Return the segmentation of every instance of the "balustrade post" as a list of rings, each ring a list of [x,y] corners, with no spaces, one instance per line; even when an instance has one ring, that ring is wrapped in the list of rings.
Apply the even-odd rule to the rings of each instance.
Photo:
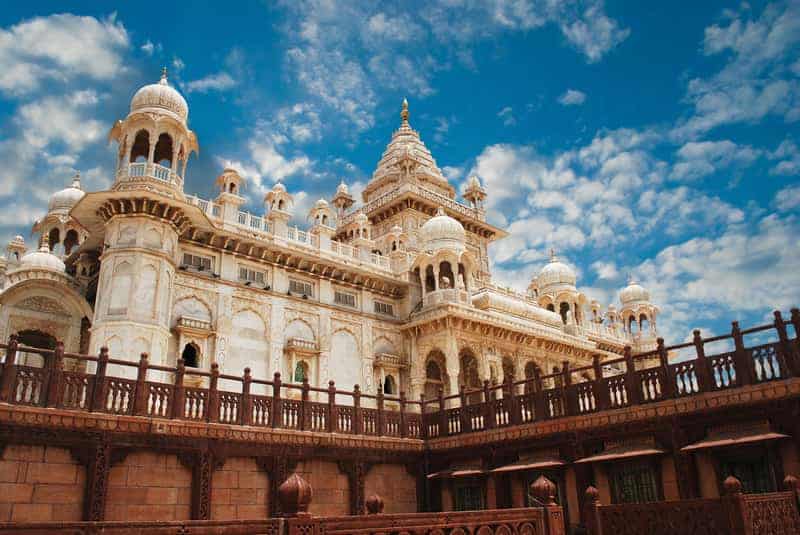
[[[109,357],[107,347],[103,346],[100,350],[94,377],[94,382],[93,393],[90,411],[101,411],[105,409],[106,385],[106,376]]]
[[[332,433],[338,431],[338,417],[335,400],[336,398],[336,390],[334,381],[330,379],[328,390],[328,432]]]
[[[800,508],[800,482],[797,477],[791,475],[787,475],[783,480],[782,484],[784,490],[792,492],[794,496],[794,500],[793,504],[795,508]]]
[[[354,402],[353,411],[353,416],[354,420],[352,424],[353,433],[358,435],[362,433],[362,420],[361,397],[360,386],[356,383],[353,390],[353,398]],[[379,436],[383,434],[381,429],[383,405],[382,389],[378,388],[377,411],[377,415],[378,427],[377,431]]]
[[[134,415],[143,416],[147,416],[147,409],[149,394],[146,377],[149,362],[148,361],[149,358],[147,353],[141,353],[137,371],[137,376],[133,412]]]
[[[507,398],[505,394],[503,402],[509,414],[509,425],[517,425],[521,423],[522,419],[520,409],[520,405],[514,385],[515,378],[512,372],[506,377],[503,378],[507,381]],[[493,409],[492,414],[496,414],[496,406],[492,403]]]
[[[423,391],[420,395],[420,423],[421,429],[420,434],[420,438],[425,439],[429,438],[428,427],[427,425],[428,421],[426,409],[426,405],[425,395]]]
[[[754,366],[752,360],[748,358],[748,354],[744,345],[743,337],[737,320],[732,323],[732,336],[734,340],[735,348],[734,357],[736,378],[738,386],[746,385],[754,383]]]
[[[14,397],[14,386],[16,378],[16,356],[18,349],[18,338],[16,334],[10,336],[6,353],[5,362],[3,368],[2,380],[0,383],[0,401],[12,403],[15,401]]]
[[[278,428],[282,427],[282,417],[281,394],[281,386],[282,384],[280,372],[275,372],[273,379],[272,417],[272,421],[271,424],[273,428]]]
[[[698,384],[698,388],[699,392],[704,392],[712,390],[712,376],[708,361],[705,354],[704,346],[704,342],[701,336],[701,332],[698,328],[693,331],[693,341],[696,353],[695,372]]]
[[[471,431],[471,420],[467,408],[467,398],[464,384],[459,389],[459,401],[460,405],[459,418],[460,422],[461,432],[467,432]]]
[[[562,397],[564,405],[564,415],[574,415],[578,414],[577,396],[575,394],[575,390],[572,386],[572,374],[570,370],[570,363],[566,360],[562,360],[562,378],[561,383]]]
[[[610,407],[610,394],[604,380],[600,355],[594,355],[592,361],[594,376],[594,382],[593,389],[595,400],[597,410],[604,410]]]
[[[218,387],[219,373],[220,375],[218,363],[214,362],[211,365],[211,372],[209,381],[207,413],[207,422],[219,422],[220,403]]]
[[[377,403],[378,408],[377,417],[378,435],[382,436],[386,434],[386,426],[385,411],[384,407],[385,403],[383,388],[378,388]]]
[[[185,360],[179,357],[174,375],[173,398],[171,410],[171,417],[174,419],[184,417],[185,405],[185,389],[184,385],[185,369]]]
[[[589,486],[585,492],[584,506],[582,513],[582,522],[588,535],[602,535],[602,526],[600,512],[599,492],[594,486]]]
[[[407,410],[406,403],[406,396],[405,391],[401,390],[399,394],[399,405],[400,403],[399,413],[400,437],[404,438],[408,436],[407,424],[406,411]]]
[[[625,384],[626,386],[628,405],[635,405],[640,403],[642,398],[641,392],[642,388],[635,369],[635,363],[632,354],[631,346],[626,345],[624,349],[624,356],[626,365]]]
[[[242,384],[242,393],[241,408],[239,418],[241,425],[250,425],[252,413],[251,384],[252,380],[250,367],[245,367]]]
[[[543,388],[543,383],[541,377],[540,367],[536,366],[533,372],[533,377],[535,389],[534,396],[534,420],[543,420],[549,417],[548,416],[547,405]]]
[[[483,407],[484,425],[486,429],[494,428],[496,420],[495,415],[496,408],[494,403],[492,403],[489,387],[489,380],[483,380]]]
[[[301,404],[301,418],[300,425],[301,430],[306,430],[311,429],[310,393],[310,385],[307,378],[304,374],[302,381]]]
[[[50,407],[58,407],[60,400],[60,394],[62,391],[63,371],[64,351],[64,345],[62,341],[57,341],[52,360],[49,362],[48,383],[47,393],[45,402],[45,406]]]
[[[730,523],[727,532],[733,535],[749,535],[746,506],[742,492],[742,485],[740,481],[733,476],[728,476],[723,483],[723,491],[724,495],[721,498],[725,515]]]
[[[444,391],[441,386],[438,391],[439,412],[440,430],[440,436],[449,436],[449,428],[447,416],[444,399]]]
[[[775,310],[774,315],[775,320],[774,322],[775,328],[778,334],[782,354],[783,354],[782,362],[786,368],[786,372],[792,376],[796,376],[800,375],[800,364],[789,340],[786,325],[779,310]]]
[[[661,386],[664,397],[668,398],[672,398],[676,397],[677,387],[674,377],[671,376],[668,358],[668,354],[662,337],[657,337],[657,349],[663,377],[663,383]]]

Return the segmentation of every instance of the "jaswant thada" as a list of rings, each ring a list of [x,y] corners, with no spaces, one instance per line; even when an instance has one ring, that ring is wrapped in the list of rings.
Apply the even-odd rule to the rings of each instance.
[[[548,372],[566,360],[577,366],[590,363],[592,355],[617,356],[628,343],[638,352],[655,348],[657,307],[650,303],[648,293],[634,282],[620,292],[621,306],[603,309],[578,289],[574,270],[554,256],[531,282],[527,296],[515,293],[493,284],[487,248],[507,233],[487,223],[483,204],[488,193],[474,177],[460,199],[409,122],[408,104],[403,102],[400,124],[379,161],[358,208],[344,181],[329,200],[319,199],[309,213],[310,229],[292,227],[293,198],[280,182],[264,197],[264,215],[241,211],[246,178],[227,168],[215,180],[220,194],[213,200],[202,200],[183,191],[189,156],[199,148],[196,134],[188,128],[188,103],[163,75],[160,82],[143,87],[133,95],[128,116],[114,125],[109,136],[119,147],[115,180],[109,191],[83,192],[78,175],[67,188],[52,194],[47,213],[33,226],[40,239],[28,250],[22,236],[8,244],[0,298],[0,337],[18,333],[23,344],[49,348],[62,339],[67,351],[96,353],[104,345],[111,355],[138,360],[139,353],[148,352],[152,364],[174,365],[181,356],[188,366],[207,369],[214,360],[223,373],[239,373],[249,365],[254,377],[267,378],[277,371],[299,383],[305,376],[313,386],[358,384],[368,393],[382,386],[384,393],[435,396],[439,387],[452,394],[461,386],[479,388],[485,379],[497,385],[508,375],[531,378],[534,365]]]
[[[50,198],[48,210],[33,226],[34,240],[12,239],[0,271],[0,533],[70,533],[218,535],[271,534],[513,535],[714,533],[752,535],[800,532],[797,475],[800,471],[800,310],[775,311],[767,324],[753,327],[732,322],[730,331],[717,336],[671,332],[681,344],[667,347],[656,330],[659,308],[633,279],[605,309],[578,289],[576,272],[554,252],[523,295],[493,283],[488,248],[507,233],[486,221],[486,190],[474,176],[459,195],[409,122],[408,102],[358,205],[344,180],[329,199],[318,199],[308,214],[296,214],[291,192],[278,182],[265,194],[263,214],[243,211],[247,178],[227,168],[214,180],[219,193],[212,201],[185,192],[188,160],[200,145],[188,122],[190,108],[163,73],[160,81],[135,91],[128,116],[112,125],[108,138],[118,147],[113,183],[108,191],[84,192],[79,175]],[[307,215],[308,229],[294,226]]]

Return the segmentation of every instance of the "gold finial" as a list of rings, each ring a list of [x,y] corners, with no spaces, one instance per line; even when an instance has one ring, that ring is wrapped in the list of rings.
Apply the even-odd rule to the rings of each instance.
[[[404,98],[402,104],[401,115],[401,119],[405,125],[408,121],[409,115],[408,106],[408,102],[406,98]]]

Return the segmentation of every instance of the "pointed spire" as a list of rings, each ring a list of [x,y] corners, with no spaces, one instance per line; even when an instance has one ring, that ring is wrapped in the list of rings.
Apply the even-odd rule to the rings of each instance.
[[[80,171],[76,171],[76,173],[73,177],[72,179],[72,183],[71,187],[77,189],[82,189],[81,186],[81,182]]]
[[[402,125],[407,127],[408,123],[409,114],[408,107],[408,102],[406,98],[404,98],[402,104],[401,114],[400,114],[402,121]]]
[[[555,249],[551,247],[550,250],[550,263],[555,262],[557,261],[557,257],[555,251]]]
[[[160,80],[159,84],[163,85],[168,85],[167,78],[167,68],[168,67],[164,66],[162,68],[162,72]]]

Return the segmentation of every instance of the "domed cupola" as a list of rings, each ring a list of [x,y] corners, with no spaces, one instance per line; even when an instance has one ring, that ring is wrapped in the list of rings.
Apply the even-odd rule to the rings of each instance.
[[[141,88],[136,92],[131,101],[130,108],[130,113],[141,112],[149,112],[162,113],[166,112],[184,123],[188,121],[188,105],[185,99],[176,89],[169,85],[167,78],[166,68],[164,68],[160,81],[156,83],[147,85]]]
[[[76,173],[70,186],[54,193],[49,200],[48,209],[48,213],[60,213],[67,214],[77,202],[81,200],[85,194],[81,187],[80,177],[80,173]]]
[[[632,277],[629,281],[627,286],[620,291],[620,300],[623,305],[626,305],[636,303],[648,303],[650,300],[650,295],[648,291],[640,285]]]
[[[19,270],[32,269],[44,269],[63,273],[65,269],[65,263],[55,255],[50,252],[48,242],[47,236],[44,236],[39,249],[28,253],[23,256],[20,262]]]
[[[428,251],[436,251],[442,249],[450,249],[460,251],[465,251],[466,233],[464,228],[460,222],[444,213],[443,209],[439,207],[435,216],[424,223],[420,230],[420,236],[424,244],[424,249]]]
[[[538,289],[545,292],[548,288],[556,286],[566,286],[575,287],[577,280],[576,275],[572,268],[566,264],[561,262],[555,254],[551,249],[551,255],[549,263],[544,266],[537,278]]]

